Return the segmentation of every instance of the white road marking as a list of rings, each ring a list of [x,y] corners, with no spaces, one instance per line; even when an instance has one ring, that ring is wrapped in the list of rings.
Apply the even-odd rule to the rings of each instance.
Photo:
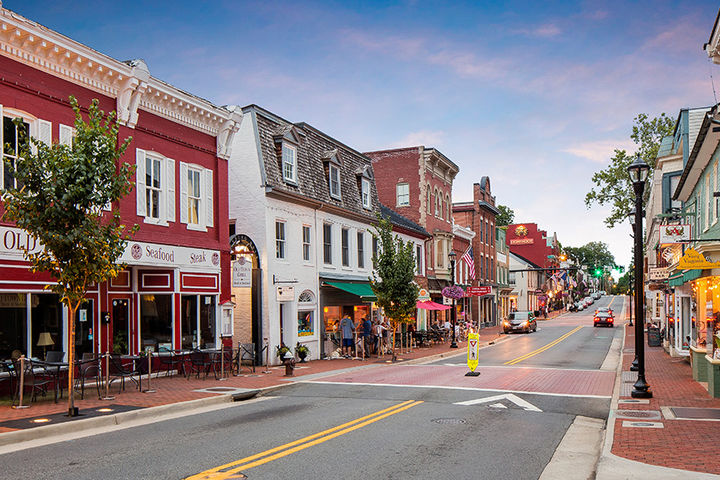
[[[497,403],[489,405],[489,407],[501,409],[507,409],[507,406],[506,406],[501,403]]]
[[[456,405],[470,406],[484,403],[493,402],[500,400],[507,400],[528,411],[542,412],[542,410],[523,399],[511,393],[509,394],[500,395],[453,403]]]

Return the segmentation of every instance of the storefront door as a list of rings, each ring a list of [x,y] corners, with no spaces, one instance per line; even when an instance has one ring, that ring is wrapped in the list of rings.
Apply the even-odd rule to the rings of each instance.
[[[76,313],[75,320],[75,352],[76,358],[81,358],[83,353],[93,353],[94,317],[94,300],[88,300],[83,302]]]
[[[128,298],[117,298],[112,300],[111,330],[112,333],[110,351],[114,353],[125,354],[129,354],[130,338],[130,302]]]

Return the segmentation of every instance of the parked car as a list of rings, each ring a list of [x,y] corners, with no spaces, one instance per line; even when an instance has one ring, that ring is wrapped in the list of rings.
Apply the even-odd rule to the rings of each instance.
[[[601,298],[601,294],[598,292],[596,292],[592,294],[592,297],[596,300],[600,299]]]
[[[611,313],[605,312],[599,312],[595,314],[593,322],[593,327],[597,327],[601,325],[605,325],[610,327],[614,327],[614,317]]]
[[[575,303],[576,311],[581,311],[585,309],[585,304],[583,301],[579,301]]]
[[[584,298],[584,300],[586,307],[588,307],[594,303],[594,299],[590,296],[588,296]]]
[[[509,314],[508,318],[504,320],[502,325],[504,333],[507,334],[514,331],[521,331],[527,333],[533,332],[537,330],[537,325],[534,313],[530,311],[516,311]]]

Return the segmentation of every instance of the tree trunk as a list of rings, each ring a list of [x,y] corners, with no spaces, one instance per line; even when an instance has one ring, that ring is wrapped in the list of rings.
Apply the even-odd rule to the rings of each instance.
[[[74,305],[69,305],[68,308],[69,312],[68,317],[68,349],[67,353],[68,359],[68,415],[73,417],[75,412],[74,405],[74,361],[75,327],[75,314],[81,302],[78,302]]]

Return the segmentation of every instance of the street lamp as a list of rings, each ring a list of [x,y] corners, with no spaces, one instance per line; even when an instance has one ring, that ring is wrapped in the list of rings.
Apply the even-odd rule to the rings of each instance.
[[[452,300],[452,342],[449,348],[458,348],[456,341],[456,314],[457,316],[456,307],[456,300],[454,297]],[[454,287],[455,284],[455,264],[456,254],[453,250],[447,255],[449,256],[451,272],[451,282]]]
[[[631,393],[632,398],[652,398],[652,393],[645,379],[644,334],[645,321],[644,317],[643,270],[642,228],[643,194],[645,184],[649,171],[649,166],[637,155],[635,160],[627,169],[635,194],[635,214],[634,247],[635,293],[635,349],[638,360],[638,377]]]

